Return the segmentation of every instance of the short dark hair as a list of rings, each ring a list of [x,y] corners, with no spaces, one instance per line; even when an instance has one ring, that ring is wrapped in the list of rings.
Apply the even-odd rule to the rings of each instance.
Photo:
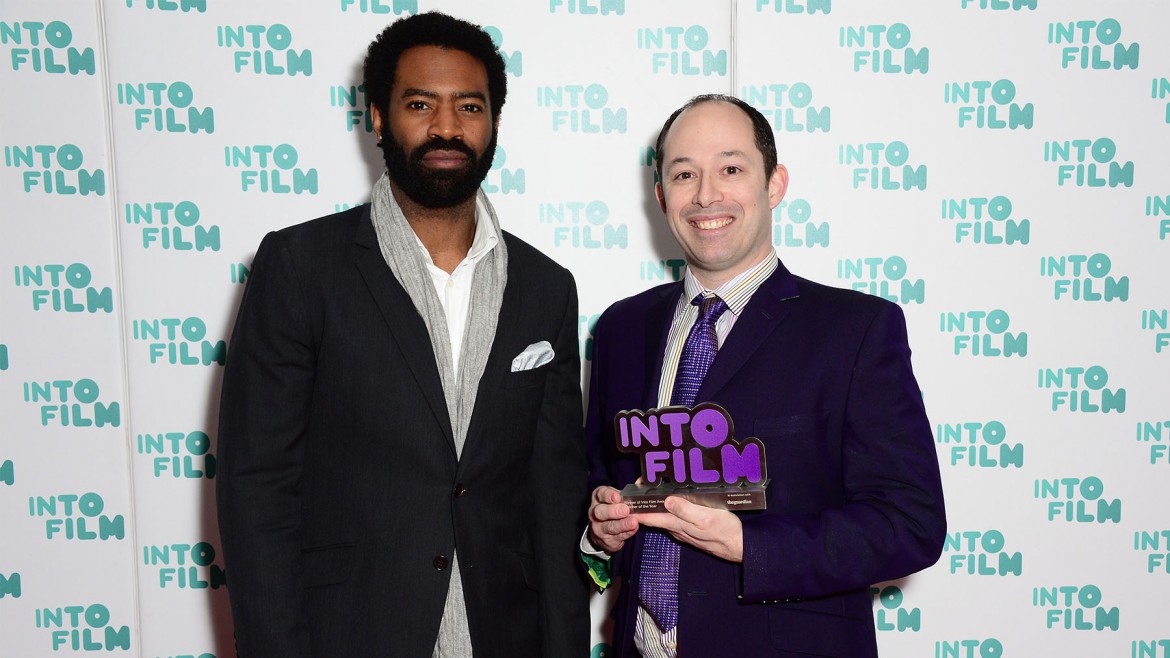
[[[480,26],[439,12],[432,11],[403,18],[389,25],[369,46],[363,69],[363,83],[367,97],[385,120],[389,109],[390,93],[401,54],[412,47],[433,46],[465,52],[480,61],[484,66],[487,74],[489,99],[493,121],[498,119],[506,97],[505,62],[491,38]]]
[[[713,102],[724,102],[734,105],[743,111],[752,122],[755,145],[763,156],[765,180],[769,178],[777,167],[777,152],[775,139],[771,126],[763,115],[755,108],[741,99],[732,96],[720,94],[705,94],[694,97],[670,115],[664,124],[656,140],[655,153],[656,172],[659,180],[662,180],[663,149],[666,136],[678,116],[684,111],[701,104]]]

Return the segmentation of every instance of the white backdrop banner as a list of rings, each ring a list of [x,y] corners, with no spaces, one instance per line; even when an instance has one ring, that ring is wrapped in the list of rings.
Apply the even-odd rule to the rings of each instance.
[[[309,3],[209,0],[1,0],[0,5],[0,189],[5,233],[0,252],[0,377],[0,656],[115,655],[225,657],[235,655],[214,507],[218,390],[234,315],[255,249],[265,232],[363,203],[382,169],[360,73],[368,41],[397,17],[437,8],[486,26],[505,56],[509,88],[495,161],[485,183],[505,227],[571,268],[580,287],[580,345],[587,378],[593,323],[610,302],[680,276],[684,264],[653,197],[653,139],[669,112],[698,93],[731,93],[767,115],[792,178],[788,196],[773,214],[775,246],[790,269],[808,278],[885,297],[902,305],[945,479],[950,533],[940,562],[922,574],[872,586],[875,622],[883,655],[964,658],[1052,655],[1170,657],[1170,521],[1162,494],[1170,467],[1170,47],[1165,37],[1170,7],[1159,0],[547,0],[513,3],[464,0],[325,0]],[[608,597],[595,597],[592,658],[604,657]]]

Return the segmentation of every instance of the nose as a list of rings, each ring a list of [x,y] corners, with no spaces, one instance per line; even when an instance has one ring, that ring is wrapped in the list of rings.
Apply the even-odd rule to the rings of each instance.
[[[437,108],[432,117],[429,133],[430,138],[439,137],[445,139],[462,139],[463,131],[455,105],[448,103],[443,103]]]
[[[694,203],[702,207],[707,207],[722,199],[722,193],[715,178],[710,176],[701,176],[695,189]]]

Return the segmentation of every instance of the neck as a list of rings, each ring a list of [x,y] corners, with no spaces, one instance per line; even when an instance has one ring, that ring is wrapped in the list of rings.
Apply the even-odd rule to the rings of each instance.
[[[427,208],[417,203],[403,192],[391,180],[391,188],[395,199],[411,227],[429,253],[435,265],[450,274],[466,256],[474,239],[476,200],[475,194],[455,206],[445,208]]]

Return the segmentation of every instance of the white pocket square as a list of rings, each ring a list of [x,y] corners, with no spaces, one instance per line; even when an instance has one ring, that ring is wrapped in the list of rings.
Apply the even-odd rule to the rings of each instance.
[[[524,351],[514,358],[511,364],[511,372],[517,372],[533,369],[549,362],[554,358],[554,352],[551,345],[548,341],[541,341],[532,344],[525,348]]]

